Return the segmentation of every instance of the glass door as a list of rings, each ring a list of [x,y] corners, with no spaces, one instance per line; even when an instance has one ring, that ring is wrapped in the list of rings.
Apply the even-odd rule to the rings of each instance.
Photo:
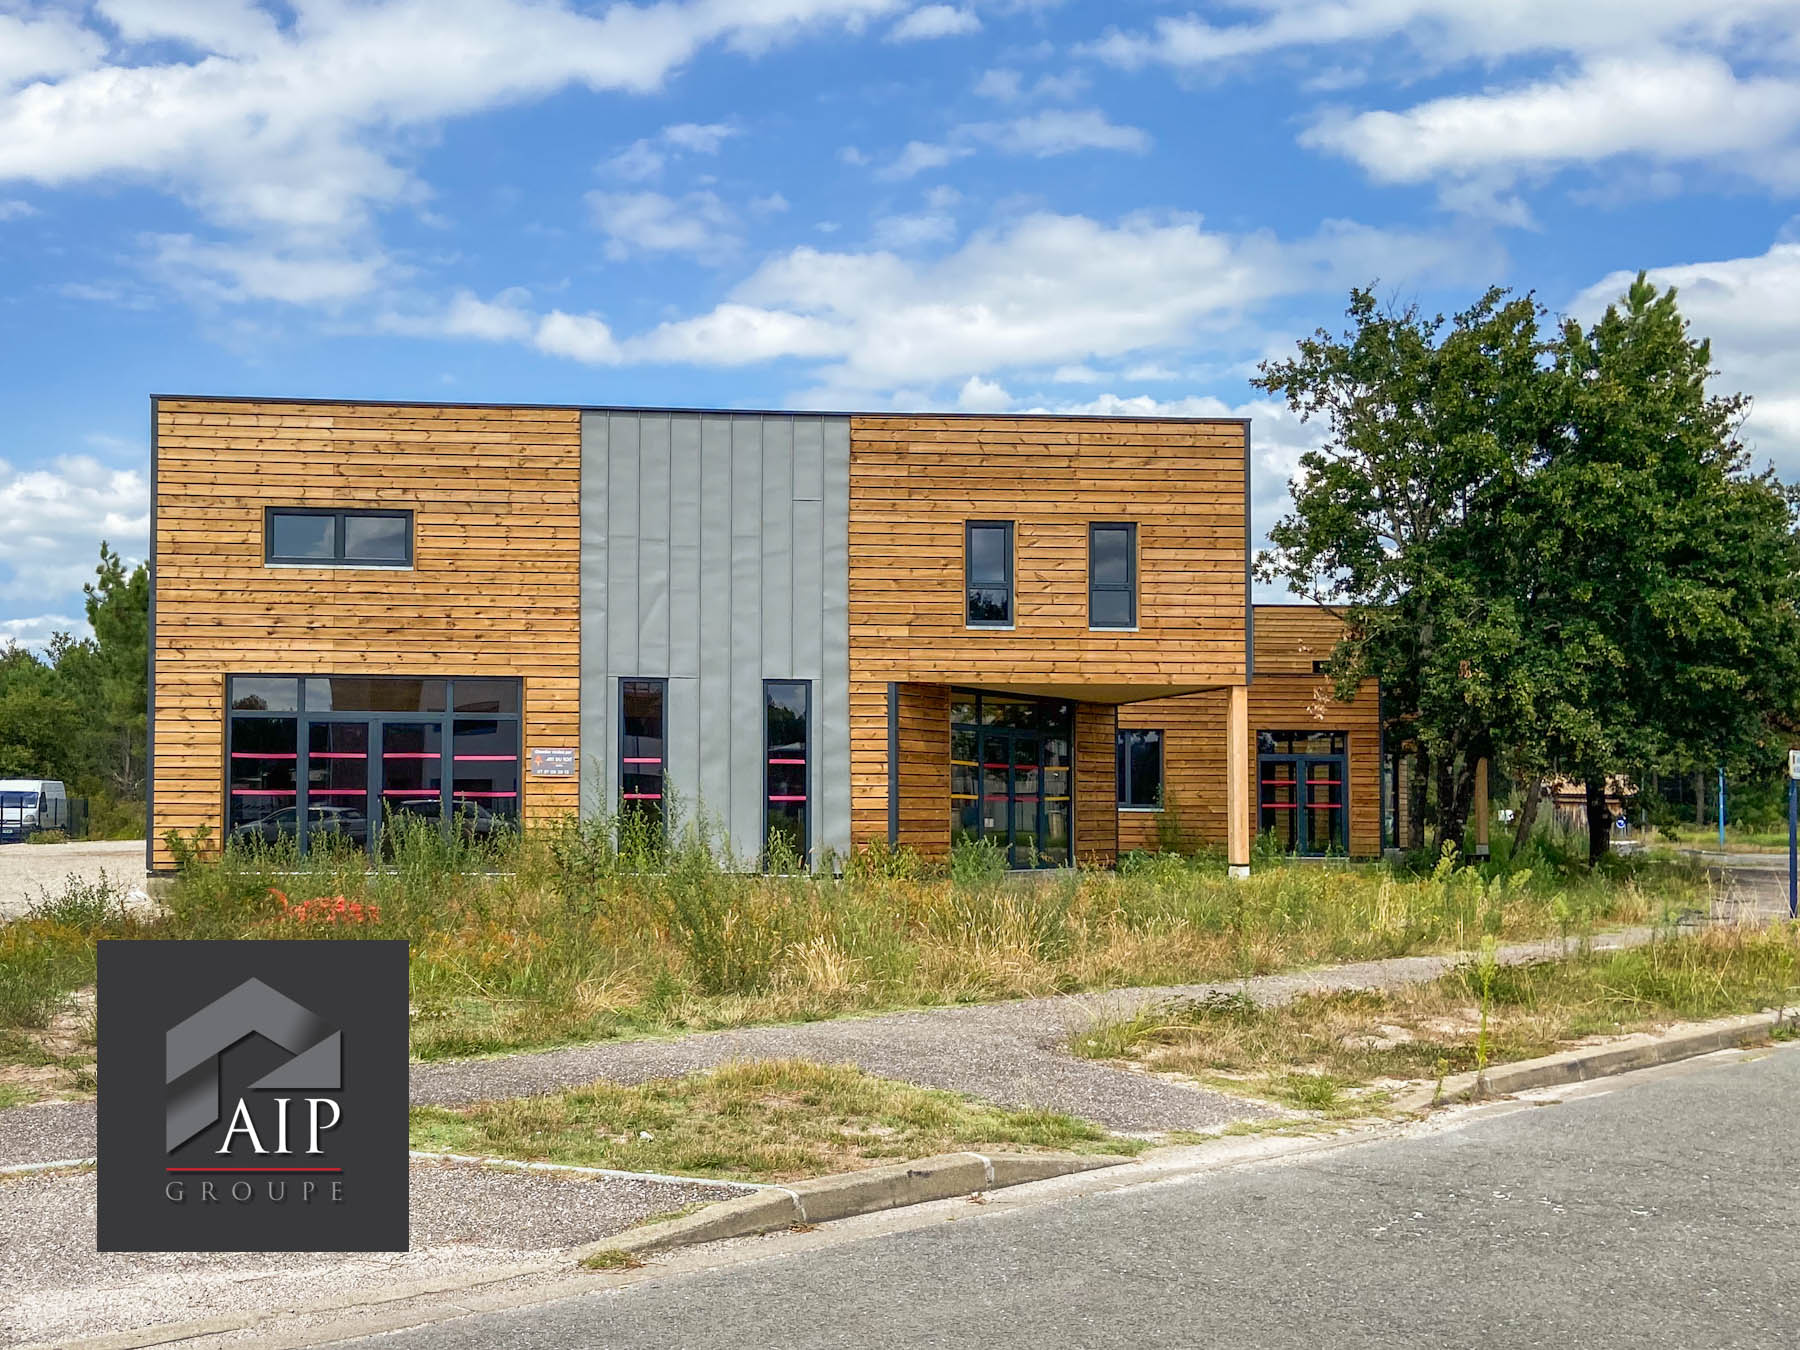
[[[1266,758],[1259,761],[1259,833],[1272,836],[1277,846],[1288,853],[1300,851],[1299,843],[1302,824],[1300,820],[1298,790],[1298,760]]]
[[[1347,853],[1344,786],[1346,758],[1339,756],[1263,757],[1259,761],[1259,832],[1273,837],[1278,847],[1287,852],[1311,856]]]
[[[1011,826],[1010,849],[1011,865],[1015,868],[1033,868],[1040,865],[1039,845],[1042,837],[1040,823],[1042,796],[1041,746],[1039,737],[1032,733],[1015,732],[1010,735],[1012,774],[1010,813]]]
[[[1042,739],[1042,765],[1043,819],[1040,861],[1050,866],[1068,866],[1072,860],[1072,742],[1068,737],[1052,735]]]
[[[309,724],[307,742],[307,809],[305,825],[307,847],[348,847],[358,851],[367,851],[370,831],[369,770],[370,723],[365,721],[314,721]]]
[[[1302,813],[1302,852],[1312,855],[1345,854],[1344,809],[1344,760],[1334,758],[1303,759],[1304,809]]]
[[[443,801],[444,767],[442,722],[381,721],[378,725],[381,753],[379,798],[381,805],[381,828],[405,819],[426,819],[438,824],[444,820]]]

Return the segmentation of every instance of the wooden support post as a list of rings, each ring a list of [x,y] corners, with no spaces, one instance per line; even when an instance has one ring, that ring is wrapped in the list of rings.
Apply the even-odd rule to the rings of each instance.
[[[1477,857],[1490,857],[1489,824],[1489,760],[1484,757],[1477,760],[1474,772],[1472,813],[1474,829],[1473,855]]]
[[[1246,879],[1250,873],[1252,790],[1253,762],[1251,758],[1247,686],[1230,686],[1228,700],[1227,757],[1228,869],[1232,879]]]

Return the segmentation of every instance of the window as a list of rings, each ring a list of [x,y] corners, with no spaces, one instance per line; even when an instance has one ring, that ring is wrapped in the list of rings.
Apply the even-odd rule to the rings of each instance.
[[[1129,523],[1092,523],[1090,529],[1090,628],[1134,628],[1137,622],[1136,597],[1136,526]]]
[[[265,510],[265,562],[274,563],[328,566],[350,565],[407,567],[412,564],[413,513],[408,510],[348,510],[270,507]]]
[[[521,801],[521,685],[517,679],[257,676],[231,676],[226,690],[228,839],[239,844],[291,842],[308,852],[323,847],[387,852],[384,833],[396,819],[427,820],[483,840],[517,826]]]
[[[1121,729],[1117,734],[1116,751],[1117,803],[1121,809],[1160,809],[1163,804],[1163,732],[1152,729]]]
[[[765,844],[770,855],[779,852],[806,866],[810,845],[809,826],[810,683],[805,681],[764,681],[765,726]]]
[[[1010,627],[1013,623],[1013,523],[1007,522],[975,521],[967,523],[965,545],[966,598],[966,621],[969,626]]]
[[[621,713],[619,746],[621,817],[640,820],[660,832],[663,826],[666,767],[665,729],[666,681],[661,679],[623,679],[620,683]]]

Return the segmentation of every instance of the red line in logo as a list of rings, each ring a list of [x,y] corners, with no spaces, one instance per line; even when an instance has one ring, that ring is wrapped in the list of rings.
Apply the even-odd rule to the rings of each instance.
[[[332,1167],[170,1167],[165,1169],[167,1173],[196,1173],[219,1174],[254,1173],[341,1173],[344,1169]]]

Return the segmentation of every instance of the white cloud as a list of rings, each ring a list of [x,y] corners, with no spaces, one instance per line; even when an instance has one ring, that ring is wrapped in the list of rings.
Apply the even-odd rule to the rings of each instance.
[[[977,147],[986,147],[1005,154],[1043,158],[1086,150],[1100,150],[1142,153],[1150,147],[1150,137],[1139,128],[1114,124],[1098,109],[1067,110],[1051,109],[1007,120],[963,124],[953,130],[945,143],[909,142],[895,159],[875,172],[878,178],[889,181],[904,180],[974,154]]]
[[[595,191],[585,198],[595,223],[606,236],[605,255],[616,261],[638,254],[672,253],[690,255],[704,262],[718,262],[737,248],[736,217],[712,191],[695,191],[677,199],[655,192],[611,193]]]
[[[927,190],[925,197],[928,206],[935,210],[946,210],[958,204],[962,199],[961,193],[950,185],[937,185]]]
[[[945,242],[956,237],[956,220],[947,213],[934,211],[887,216],[877,220],[872,235],[872,241],[877,248],[905,251],[927,244]]]
[[[724,140],[740,133],[730,124],[707,124],[681,123],[665,127],[654,137],[640,138],[605,162],[601,167],[613,176],[627,181],[640,182],[652,180],[661,175],[672,153],[677,156],[683,153],[712,155],[718,152]]]
[[[1720,371],[1715,390],[1750,394],[1754,402],[1743,435],[1760,459],[1773,459],[1789,480],[1800,478],[1800,370],[1792,356],[1800,347],[1800,242],[1779,242],[1760,255],[1651,269],[1648,277],[1660,287],[1677,286],[1679,307],[1697,336],[1711,339],[1715,367]],[[1634,273],[1618,272],[1601,279],[1574,298],[1570,311],[1588,321],[1598,316],[1608,303],[1616,302],[1634,278]]]
[[[957,400],[958,409],[969,412],[999,412],[1008,410],[1013,404],[1013,398],[999,383],[971,375],[960,389]]]
[[[542,352],[590,364],[609,364],[618,360],[618,347],[609,327],[604,321],[593,315],[573,315],[554,310],[542,319],[535,332],[534,345]]]
[[[1089,384],[1102,382],[1107,378],[1103,373],[1085,365],[1064,365],[1056,369],[1050,378],[1056,383],[1066,383]]]
[[[765,217],[785,213],[790,209],[790,202],[779,192],[773,192],[765,196],[753,198],[749,204],[749,209],[752,214]]]
[[[87,455],[63,455],[28,470],[0,460],[0,600],[25,607],[67,603],[93,575],[102,539],[108,542],[131,562],[143,559],[148,548],[148,476],[140,470],[112,468]]]
[[[843,337],[828,319],[728,302],[703,315],[662,326],[631,342],[621,355],[624,361],[736,366],[789,358],[827,358],[842,349]]]
[[[1217,25],[1195,16],[1157,18],[1147,32],[1112,31],[1085,51],[1127,69],[1155,63],[1183,69],[1221,67],[1263,54],[1288,49],[1330,48],[1401,38],[1429,64],[1487,61],[1531,53],[1632,53],[1664,42],[1715,45],[1758,38],[1780,43],[1793,41],[1795,12],[1792,0],[1715,0],[1703,6],[1683,0],[1507,0],[1484,4],[1464,0],[1244,0],[1234,7],[1262,16],[1248,23]]]
[[[973,11],[944,4],[930,4],[914,10],[898,21],[888,32],[887,41],[902,42],[935,39],[978,32],[983,25]]]
[[[974,87],[974,92],[977,96],[1001,102],[1010,102],[1018,99],[1022,92],[1022,77],[1019,71],[1008,68],[994,68],[985,71]]]
[[[80,27],[71,15],[52,11],[36,18],[0,13],[0,92],[33,79],[61,77],[96,66],[104,55],[106,43],[99,35]]]
[[[37,209],[28,202],[21,200],[0,200],[0,223],[24,218],[38,214]]]
[[[1380,111],[1326,118],[1301,135],[1302,143],[1348,156],[1380,182],[1415,183],[1441,178],[1508,182],[1514,175],[1546,172],[1566,165],[1633,153],[1666,163],[1710,159],[1783,186],[1800,186],[1800,153],[1788,144],[1800,125],[1800,81],[1769,78],[1739,79],[1725,62],[1712,56],[1655,55],[1601,59],[1579,71],[1515,89],[1439,98],[1399,113]]]
[[[339,253],[205,242],[182,234],[147,236],[151,270],[178,291],[194,299],[226,303],[262,300],[305,306],[338,306],[366,295],[392,269],[382,256],[357,257]]]
[[[664,128],[661,134],[664,140],[672,145],[693,153],[702,154],[716,154],[725,140],[740,133],[734,126],[721,123],[707,124],[683,123]]]
[[[374,322],[377,330],[409,336],[465,338],[487,341],[528,341],[533,337],[537,324],[527,307],[531,295],[523,288],[511,288],[500,293],[491,301],[484,301],[468,290],[458,290],[441,313],[422,315],[383,314]]]
[[[62,614],[51,613],[22,618],[0,620],[0,632],[6,644],[14,644],[22,648],[41,650],[48,647],[53,638],[59,634],[68,634],[78,638],[91,636],[91,631],[85,619]]]

